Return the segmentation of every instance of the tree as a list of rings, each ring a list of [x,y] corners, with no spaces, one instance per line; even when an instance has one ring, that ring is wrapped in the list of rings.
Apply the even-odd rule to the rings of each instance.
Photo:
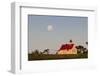
[[[34,50],[33,54],[34,53],[35,54],[39,54],[39,50],[38,49]]]
[[[49,49],[46,49],[42,52],[48,54],[49,54]]]
[[[84,48],[84,53],[88,53],[88,49],[86,48]]]
[[[86,45],[88,45],[88,42],[86,42]]]
[[[84,46],[80,45],[78,46],[76,46],[78,53],[83,53],[84,51]]]

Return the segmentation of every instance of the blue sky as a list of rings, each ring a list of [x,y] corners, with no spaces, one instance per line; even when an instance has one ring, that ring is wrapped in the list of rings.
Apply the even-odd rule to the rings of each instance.
[[[71,38],[75,44],[80,45],[78,44],[85,46],[85,42],[88,41],[88,18],[86,17],[65,16],[51,16],[35,15],[28,15],[28,41],[29,47],[28,45],[28,50],[33,50],[38,49],[42,51],[43,50],[47,48],[55,50],[59,49],[61,45],[67,43]],[[48,31],[47,27],[49,26],[47,25],[51,25],[53,28],[53,30],[52,31]]]

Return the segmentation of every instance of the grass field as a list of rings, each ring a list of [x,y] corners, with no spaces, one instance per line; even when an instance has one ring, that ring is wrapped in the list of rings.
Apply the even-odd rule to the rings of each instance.
[[[28,54],[28,59],[29,61],[40,60],[49,60],[62,59],[77,59],[84,58],[82,59],[87,58],[88,58],[88,54],[86,53],[82,54],[71,54],[65,55],[51,54]]]

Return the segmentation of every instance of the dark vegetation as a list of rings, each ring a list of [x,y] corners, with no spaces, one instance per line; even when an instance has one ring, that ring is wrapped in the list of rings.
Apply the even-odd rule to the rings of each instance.
[[[38,49],[34,50],[31,54],[28,54],[28,59],[29,61],[38,60],[49,60],[62,59],[81,59],[88,58],[88,49],[86,48],[83,47],[85,46],[79,45],[77,47],[76,45],[77,53],[78,54],[67,54],[63,55],[57,54],[49,54],[50,50],[51,49],[46,49],[42,52],[41,53]],[[88,45],[88,42],[86,42],[86,45]]]
[[[29,61],[38,60],[49,60],[62,59],[75,59],[88,58],[88,54],[87,53],[81,54],[82,53],[78,54],[69,54],[65,55],[51,54],[37,54],[39,55],[35,54],[28,54],[28,59]]]

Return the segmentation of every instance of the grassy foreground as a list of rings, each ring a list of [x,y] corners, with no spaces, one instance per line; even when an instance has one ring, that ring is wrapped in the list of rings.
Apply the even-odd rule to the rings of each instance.
[[[86,53],[82,54],[71,54],[65,55],[51,54],[28,54],[28,59],[29,61],[40,60],[49,60],[62,59],[77,59],[84,58],[88,58],[88,54]]]

